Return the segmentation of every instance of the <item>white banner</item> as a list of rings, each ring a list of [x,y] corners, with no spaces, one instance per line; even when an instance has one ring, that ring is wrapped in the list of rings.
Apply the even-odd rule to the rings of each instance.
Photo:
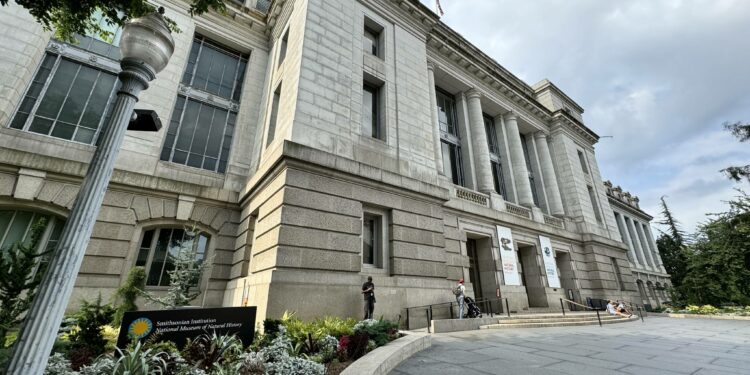
[[[516,253],[513,242],[510,228],[500,226],[496,226],[500,248],[500,254],[503,270],[505,285],[521,285],[518,269]]]
[[[549,287],[555,288],[559,288],[561,287],[556,265],[554,250],[553,250],[550,239],[544,236],[539,236],[539,238],[542,250],[543,260],[544,264]]]

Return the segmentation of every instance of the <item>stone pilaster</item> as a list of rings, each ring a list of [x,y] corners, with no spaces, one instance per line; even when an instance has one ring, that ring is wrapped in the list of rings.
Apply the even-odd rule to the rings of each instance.
[[[471,134],[471,138],[477,185],[477,190],[488,194],[494,192],[494,184],[492,176],[489,149],[482,112],[481,103],[481,95],[476,89],[471,89],[466,93],[468,109],[469,127]]]
[[[555,171],[553,165],[546,134],[542,132],[537,132],[535,135],[535,142],[540,161],[542,177],[547,198],[548,209],[551,215],[560,217],[565,215]]]
[[[440,134],[440,128],[438,118],[438,114],[434,73],[434,65],[428,62],[427,66],[430,103],[431,109],[430,111],[433,131],[434,154],[435,160],[435,167],[439,174],[443,174],[444,170],[441,147]]]
[[[517,124],[517,117],[512,111],[505,116],[504,126],[508,141],[510,160],[512,167],[516,188],[518,203],[524,206],[530,207],[534,207],[533,197],[529,180],[529,173],[525,159],[519,131]]]

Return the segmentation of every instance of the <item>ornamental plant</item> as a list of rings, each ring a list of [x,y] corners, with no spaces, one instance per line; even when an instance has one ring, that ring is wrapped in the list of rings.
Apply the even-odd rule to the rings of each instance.
[[[126,280],[124,284],[118,288],[114,296],[117,305],[113,320],[114,326],[119,326],[122,320],[124,313],[130,311],[137,311],[138,307],[136,304],[136,300],[138,296],[142,295],[145,287],[146,279],[146,273],[144,267],[134,267],[129,272]]]

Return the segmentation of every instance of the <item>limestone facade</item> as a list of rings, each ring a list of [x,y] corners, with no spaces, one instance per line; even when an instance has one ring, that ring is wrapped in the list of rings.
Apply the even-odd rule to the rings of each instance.
[[[170,64],[141,96],[137,108],[155,109],[165,126],[157,133],[128,133],[78,278],[71,308],[82,298],[109,297],[136,263],[157,275],[169,267],[160,240],[152,238],[192,224],[209,239],[202,245],[213,266],[199,283],[204,293],[194,304],[205,306],[258,305],[260,317],[277,317],[290,310],[305,318],[327,314],[359,317],[361,306],[360,285],[371,275],[376,285],[376,314],[398,320],[406,307],[452,301],[451,287],[463,277],[471,296],[508,298],[512,311],[556,309],[562,296],[584,303],[587,297],[641,301],[636,279],[668,284],[662,269],[645,269],[658,263],[646,214],[613,200],[600,175],[594,147],[599,137],[583,123],[583,109],[548,80],[530,87],[447,26],[417,0],[250,0],[228,6],[228,15],[209,14],[190,18],[186,3],[176,0],[159,0],[181,29]],[[0,233],[0,245],[19,230],[12,223],[29,223],[33,215],[52,218],[43,243],[53,247],[55,228],[63,224],[94,150],[94,140],[80,141],[90,131],[84,122],[97,86],[78,76],[95,75],[97,82],[118,71],[117,57],[84,44],[73,45],[56,41],[21,8],[12,4],[0,14],[0,143]],[[497,225],[511,229],[523,285],[505,284]],[[550,287],[539,236],[549,237],[562,287]],[[646,247],[633,247],[622,235],[618,218],[628,217]],[[650,251],[646,263],[637,263],[631,249]],[[46,113],[54,100],[59,101],[55,114]]]

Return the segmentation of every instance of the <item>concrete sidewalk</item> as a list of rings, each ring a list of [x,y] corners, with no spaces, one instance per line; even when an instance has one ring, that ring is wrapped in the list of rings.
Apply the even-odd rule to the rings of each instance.
[[[486,330],[433,335],[433,346],[409,359],[391,373],[395,375],[410,374],[462,374],[520,374],[524,375],[553,374],[698,374],[734,375],[750,373],[750,323],[741,321],[692,320],[652,317],[646,319],[645,323],[637,322],[600,327],[592,326],[533,329],[511,329],[499,331]]]

